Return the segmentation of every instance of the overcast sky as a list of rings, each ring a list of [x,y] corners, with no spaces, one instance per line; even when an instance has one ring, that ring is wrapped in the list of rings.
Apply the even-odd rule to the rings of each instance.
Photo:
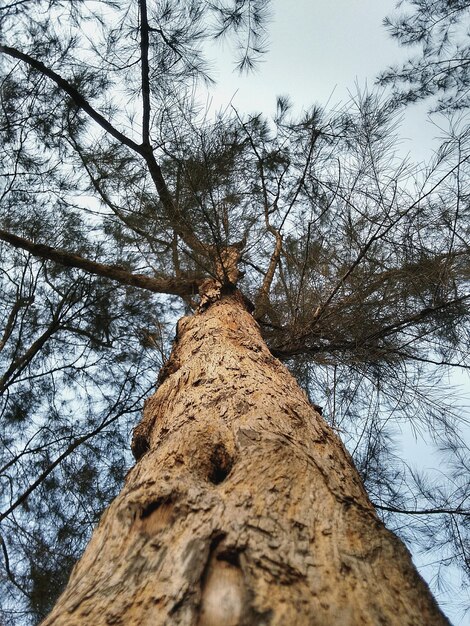
[[[386,36],[381,24],[383,17],[393,8],[394,0],[333,0],[327,1],[297,0],[293,2],[273,0],[273,20],[269,27],[269,51],[256,74],[241,80],[234,75],[223,75],[220,89],[229,97],[238,87],[237,104],[246,109],[268,106],[277,93],[290,93],[299,105],[307,106],[316,101],[324,104],[336,86],[336,97],[346,98],[348,87],[353,87],[356,76],[361,83],[367,78],[371,79],[385,66],[397,57],[397,45]]]
[[[269,27],[269,50],[255,73],[248,76],[240,76],[232,71],[231,54],[228,49],[217,49],[218,85],[211,92],[213,110],[224,109],[231,101],[241,113],[259,112],[274,113],[277,95],[289,95],[298,112],[316,103],[331,107],[347,103],[358,87],[362,89],[367,85],[372,89],[378,72],[408,57],[412,51],[401,48],[390,38],[382,24],[383,18],[394,11],[397,0],[272,0],[272,21]],[[426,159],[430,156],[438,130],[427,118],[427,105],[415,105],[406,110],[400,132],[402,157],[409,153],[414,160]],[[438,465],[437,456],[431,457],[432,449],[431,442],[414,441],[409,430],[403,434],[404,447],[413,465]],[[470,626],[470,615],[464,616],[457,606],[459,600],[464,602],[466,593],[456,599],[455,590],[439,593],[439,601],[455,626]],[[466,376],[452,380],[462,385],[461,391],[468,391],[469,380]],[[432,577],[435,572],[432,566],[421,571],[427,578]],[[430,557],[413,556],[421,566],[429,561]]]
[[[269,49],[255,72],[247,76],[241,76],[233,70],[231,51],[222,45],[217,51],[217,87],[211,90],[212,107],[217,110],[232,102],[241,113],[257,112],[274,113],[277,95],[289,95],[298,112],[314,104],[331,107],[347,103],[358,88],[362,89],[367,85],[371,88],[379,72],[409,55],[409,51],[400,47],[387,33],[382,24],[383,18],[394,11],[395,0],[297,0],[290,2],[283,0],[272,0],[272,20],[269,26]],[[417,161],[428,156],[435,130],[427,121],[426,104],[408,108],[403,123],[401,148],[404,157],[409,151]]]

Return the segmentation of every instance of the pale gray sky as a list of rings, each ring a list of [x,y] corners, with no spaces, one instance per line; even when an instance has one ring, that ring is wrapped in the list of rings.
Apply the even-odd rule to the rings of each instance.
[[[216,50],[217,86],[211,90],[212,106],[215,110],[222,109],[231,101],[240,112],[274,112],[277,95],[289,95],[298,111],[315,104],[334,106],[347,103],[356,88],[372,87],[378,73],[389,65],[407,57],[409,53],[390,38],[382,25],[383,18],[394,10],[395,0],[296,0],[292,2],[272,0],[272,21],[269,27],[269,50],[255,72],[247,76],[241,76],[233,71],[232,52],[222,45]],[[402,129],[402,156],[410,152],[417,161],[428,156],[432,137],[435,132],[427,121],[426,104],[409,108],[405,116]]]
[[[353,87],[356,77],[361,84],[366,78],[373,79],[377,72],[397,57],[397,45],[386,37],[381,22],[384,16],[394,5],[394,0],[331,0],[327,2],[300,0],[293,2],[273,0],[273,20],[269,28],[269,51],[256,74],[240,79],[234,75],[222,75],[219,91],[226,96],[233,94],[235,84],[238,91],[235,104],[244,110],[272,107],[274,97],[281,92],[291,94],[298,105],[306,107],[316,101],[325,103],[336,86],[335,100],[347,98],[347,89]]]

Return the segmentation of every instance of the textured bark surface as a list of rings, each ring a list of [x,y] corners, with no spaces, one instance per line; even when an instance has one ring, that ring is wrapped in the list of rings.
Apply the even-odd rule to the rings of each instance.
[[[448,624],[413,565],[406,547],[379,521],[344,446],[311,405],[285,367],[270,354],[251,315],[245,309],[242,298],[235,294],[212,304],[203,312],[180,321],[172,356],[162,374],[158,391],[146,402],[143,421],[135,431],[134,451],[140,458],[128,475],[124,489],[104,514],[81,561],[72,572],[71,581],[44,625],[179,625],[210,626],[273,625],[344,626],[434,626]]]

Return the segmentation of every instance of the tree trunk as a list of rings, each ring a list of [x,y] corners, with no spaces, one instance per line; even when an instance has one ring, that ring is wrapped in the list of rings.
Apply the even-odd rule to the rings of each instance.
[[[172,355],[161,375],[159,390],[146,402],[143,421],[135,430],[134,451],[140,458],[127,477],[125,487],[103,516],[80,562],[75,566],[69,584],[43,626],[58,625],[182,625],[207,626],[274,625],[343,626],[414,625],[431,626],[449,624],[414,567],[406,547],[379,521],[346,449],[312,406],[287,369],[270,354],[251,315],[246,310],[239,292],[224,296],[201,313],[180,320]]]

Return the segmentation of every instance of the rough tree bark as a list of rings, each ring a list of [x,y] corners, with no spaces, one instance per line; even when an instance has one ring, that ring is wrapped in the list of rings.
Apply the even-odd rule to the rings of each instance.
[[[74,569],[68,585],[44,625],[155,625],[234,626],[248,625],[369,626],[434,626],[448,624],[413,565],[406,547],[379,521],[346,449],[310,403],[286,368],[270,354],[239,292],[231,292],[212,303],[207,301],[203,312],[181,319],[170,360],[161,375],[158,391],[146,402],[143,421],[136,429],[133,444],[138,461],[128,475],[124,489],[105,512],[82,559]]]

